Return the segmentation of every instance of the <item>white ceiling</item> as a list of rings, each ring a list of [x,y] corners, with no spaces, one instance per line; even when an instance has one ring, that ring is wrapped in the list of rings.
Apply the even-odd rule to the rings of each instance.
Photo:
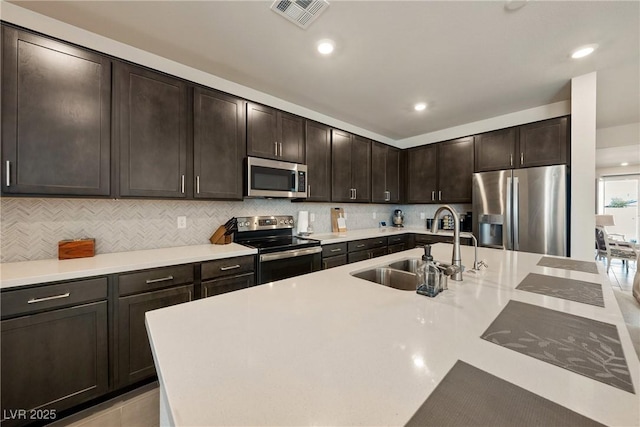
[[[563,100],[570,99],[570,78],[594,71],[598,72],[597,128],[604,128],[640,122],[640,1],[530,1],[518,10],[510,12],[503,1],[458,2],[454,1],[330,1],[331,5],[307,30],[303,30],[272,12],[266,1],[13,1],[20,6],[269,94],[395,140],[402,139]],[[336,52],[329,58],[322,57],[314,51],[316,41],[329,37],[337,42]],[[570,60],[569,53],[578,46],[591,43],[600,44],[595,54],[581,60]],[[422,113],[413,112],[412,105],[418,101],[426,101],[431,106]]]

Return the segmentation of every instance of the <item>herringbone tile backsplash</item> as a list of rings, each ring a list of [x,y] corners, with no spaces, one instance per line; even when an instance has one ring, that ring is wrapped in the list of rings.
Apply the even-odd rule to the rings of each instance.
[[[96,254],[188,245],[207,244],[213,231],[232,217],[258,215],[293,215],[295,219],[299,210],[306,210],[315,215],[314,233],[326,233],[331,231],[330,207],[343,207],[347,215],[347,225],[349,229],[376,228],[381,220],[389,224],[393,210],[400,207],[405,212],[405,223],[409,226],[424,226],[424,221],[420,219],[420,213],[425,212],[428,219],[435,211],[436,205],[407,205],[403,206],[364,204],[294,203],[287,200],[247,199],[241,202],[206,201],[128,200],[94,199],[48,199],[3,197],[0,202],[0,262],[10,262],[57,258],[57,245],[60,240],[84,237],[96,238]],[[177,229],[177,216],[187,216],[187,229]],[[455,207],[461,212],[470,210],[468,205],[459,205]],[[375,211],[377,219],[372,218]]]

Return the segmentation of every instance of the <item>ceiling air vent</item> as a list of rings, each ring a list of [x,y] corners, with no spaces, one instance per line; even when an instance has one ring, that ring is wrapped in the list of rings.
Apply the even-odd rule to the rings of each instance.
[[[271,6],[272,10],[305,30],[330,4],[325,0],[276,0]]]

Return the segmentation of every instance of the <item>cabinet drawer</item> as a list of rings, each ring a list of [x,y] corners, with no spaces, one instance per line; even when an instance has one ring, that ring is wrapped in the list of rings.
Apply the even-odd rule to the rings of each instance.
[[[186,265],[166,267],[118,275],[118,287],[120,296],[143,292],[146,292],[175,285],[190,283],[194,282],[194,267],[192,263]]]
[[[351,252],[363,250],[387,246],[387,238],[385,237],[383,238],[376,238],[366,239],[348,242],[348,252]]]
[[[210,297],[234,291],[248,288],[255,285],[255,274],[252,272],[239,275],[208,281],[202,283],[202,298]]]
[[[388,245],[392,245],[400,243],[407,243],[410,237],[406,234],[401,234],[403,235],[392,236],[388,237]]]
[[[346,254],[347,252],[347,242],[327,245],[322,245],[322,254],[323,258],[337,256],[335,255]]]
[[[216,261],[203,262],[201,266],[201,280],[206,280],[233,274],[235,275],[254,271],[255,257],[250,255],[246,256],[214,260]]]
[[[93,301],[104,300],[107,298],[107,277],[98,278],[62,283],[46,285],[30,288],[12,291],[3,292],[0,299],[3,318],[71,305],[76,305]]]

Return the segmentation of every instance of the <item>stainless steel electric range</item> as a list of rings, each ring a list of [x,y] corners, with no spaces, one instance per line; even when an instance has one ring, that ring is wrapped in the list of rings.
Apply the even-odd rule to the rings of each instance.
[[[237,231],[234,236],[235,242],[258,250],[257,285],[296,276],[320,270],[321,266],[321,247],[319,241],[293,236],[294,222],[293,216],[254,216],[254,217],[237,217]]]

